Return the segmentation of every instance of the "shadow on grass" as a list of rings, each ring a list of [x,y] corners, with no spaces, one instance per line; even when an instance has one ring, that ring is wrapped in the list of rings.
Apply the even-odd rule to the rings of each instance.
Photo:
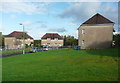
[[[120,51],[120,48],[107,48],[105,49],[94,49],[86,50],[86,52],[93,55],[106,56],[116,57],[120,57],[118,52]]]
[[[118,52],[120,51],[120,48],[112,48],[111,44],[112,43],[108,41],[108,42],[99,43],[95,42],[86,48],[88,48],[90,50],[86,50],[86,52],[91,54],[94,55],[106,56],[119,57],[120,57],[119,55],[120,55]]]

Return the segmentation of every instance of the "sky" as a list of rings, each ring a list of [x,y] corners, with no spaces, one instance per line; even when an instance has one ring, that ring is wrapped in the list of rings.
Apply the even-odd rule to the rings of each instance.
[[[78,33],[77,28],[84,22],[90,18],[97,13],[99,13],[114,22],[115,22],[114,28],[117,32],[118,30],[118,2],[102,2],[95,0],[95,2],[59,2],[50,2],[30,1],[16,0],[11,1],[13,2],[8,2],[4,0],[4,2],[1,2],[0,5],[0,33],[1,31],[3,35],[5,35],[9,34],[14,31],[23,31],[23,26],[19,24],[21,23],[23,24],[25,28],[25,32],[26,32],[35,39],[41,39],[42,36],[46,33],[57,33],[61,35],[70,35],[75,37],[76,38],[78,37]]]

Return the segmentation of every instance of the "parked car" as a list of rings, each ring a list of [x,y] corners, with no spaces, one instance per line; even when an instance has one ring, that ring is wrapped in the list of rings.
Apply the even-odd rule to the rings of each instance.
[[[34,48],[30,49],[31,54],[33,52],[38,52],[43,50],[41,49],[40,49],[37,47],[32,47]]]
[[[43,47],[44,52],[45,51],[53,49],[49,46],[47,45],[46,45],[44,46]]]
[[[0,51],[2,51],[2,48],[0,48]]]

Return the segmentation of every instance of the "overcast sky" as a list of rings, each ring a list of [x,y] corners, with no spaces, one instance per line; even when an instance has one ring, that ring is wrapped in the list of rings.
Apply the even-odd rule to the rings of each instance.
[[[112,21],[116,23],[114,27],[117,32],[118,10],[118,3],[116,2],[36,2],[27,2],[18,0],[14,0],[14,2],[1,2],[0,5],[0,32],[1,32],[5,35],[6,35],[14,31],[22,31],[22,26],[18,24],[23,23],[25,27],[25,31],[35,39],[39,39],[46,33],[58,33],[61,35],[71,35],[76,37],[76,38],[78,37],[77,28],[84,22],[97,13],[99,13]]]

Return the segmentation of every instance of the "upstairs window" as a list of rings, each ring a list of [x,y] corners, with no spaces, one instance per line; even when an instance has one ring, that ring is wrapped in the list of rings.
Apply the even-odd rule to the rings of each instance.
[[[82,29],[82,34],[85,34],[85,29]]]
[[[57,38],[53,39],[57,41],[59,39]]]
[[[47,40],[51,40],[51,38],[47,38]]]
[[[30,40],[30,38],[26,39],[29,40]]]

